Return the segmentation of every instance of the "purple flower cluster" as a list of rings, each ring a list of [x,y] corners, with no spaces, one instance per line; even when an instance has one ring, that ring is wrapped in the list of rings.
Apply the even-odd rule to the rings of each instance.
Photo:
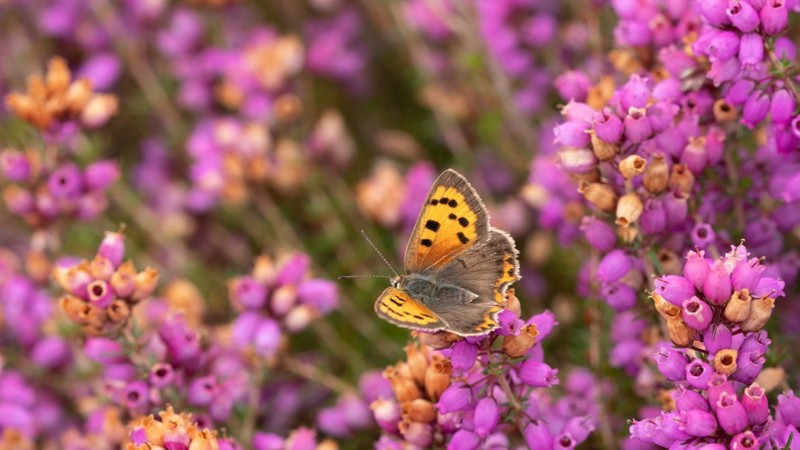
[[[45,153],[31,149],[24,151],[5,149],[0,154],[0,173],[10,183],[3,190],[3,199],[9,211],[23,218],[33,227],[45,227],[57,219],[74,218],[84,221],[92,221],[107,208],[106,190],[119,178],[119,169],[116,163],[110,160],[94,162],[83,168],[72,162],[67,161],[59,162],[52,161]]]
[[[233,341],[238,345],[252,347],[259,356],[266,358],[273,358],[281,347],[283,333],[295,333],[307,327],[311,322],[335,309],[338,303],[338,294],[336,285],[331,281],[310,277],[309,271],[310,259],[306,254],[296,253],[277,260],[264,256],[258,257],[251,275],[238,277],[230,281],[229,287],[231,303],[240,312],[233,325]]]
[[[511,293],[508,309],[500,313],[501,328],[487,335],[462,339],[448,333],[418,334],[421,345],[414,343],[406,347],[407,360],[385,369],[384,375],[389,381],[394,393],[393,398],[378,398],[371,406],[376,420],[385,433],[376,446],[383,449],[399,448],[404,443],[419,447],[444,446],[453,449],[475,449],[487,446],[510,446],[516,440],[536,449],[572,448],[585,440],[594,428],[593,420],[581,414],[587,412],[582,408],[564,408],[563,413],[570,416],[552,417],[539,408],[551,399],[536,396],[537,388],[546,388],[559,384],[558,371],[545,363],[541,342],[556,324],[552,313],[544,312],[524,321],[517,314],[519,303]],[[509,417],[507,423],[500,422],[501,417]],[[496,341],[502,350],[494,351]],[[576,391],[592,387],[580,386]]]
[[[677,386],[672,395],[675,410],[665,411],[659,416],[634,423],[631,427],[631,435],[640,440],[672,448],[760,448],[760,444],[771,442],[784,446],[787,439],[780,434],[798,420],[788,406],[794,396],[791,392],[781,397],[786,417],[777,421],[771,417],[766,391],[756,381],[766,361],[766,353],[771,342],[765,331],[760,331],[771,315],[775,299],[784,295],[782,280],[761,275],[766,270],[757,258],[750,258],[746,248],[741,244],[719,259],[713,261],[703,258],[702,252],[689,252],[682,276],[672,275],[656,279],[653,296],[658,312],[666,319],[668,332],[676,348],[661,346],[655,356],[657,367],[665,378]]]
[[[149,296],[155,289],[158,279],[158,271],[151,267],[139,272],[131,261],[123,262],[125,250],[124,235],[120,232],[107,232],[92,261],[83,260],[78,262],[65,261],[57,265],[53,270],[53,276],[65,293],[58,301],[60,308],[72,321],[81,326],[83,334],[89,336],[116,335],[126,325],[131,315],[132,306]]]

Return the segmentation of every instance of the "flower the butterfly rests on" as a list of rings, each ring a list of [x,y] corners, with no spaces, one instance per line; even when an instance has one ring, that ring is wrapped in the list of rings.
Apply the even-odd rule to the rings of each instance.
[[[375,310],[380,317],[398,326],[427,331],[445,330],[463,336],[483,335],[498,327],[497,316],[505,307],[505,294],[508,286],[520,278],[517,257],[518,253],[511,235],[489,225],[488,211],[470,183],[458,172],[448,169],[437,178],[429,192],[407,245],[404,264],[406,273],[392,279],[391,284],[376,301]]]

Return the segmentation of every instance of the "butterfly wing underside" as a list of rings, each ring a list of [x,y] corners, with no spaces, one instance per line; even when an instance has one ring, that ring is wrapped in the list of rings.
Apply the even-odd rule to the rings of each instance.
[[[487,211],[474,189],[465,178],[454,170],[447,170],[440,175],[434,183],[424,203],[412,235],[407,245],[405,256],[405,268],[408,273],[427,273],[445,265],[487,237],[489,228]]]
[[[394,287],[388,287],[377,300],[375,304],[375,310],[378,315],[384,319],[396,325],[407,328],[434,331],[447,328],[447,324],[433,311],[422,303],[414,299],[406,292]]]
[[[458,307],[448,308],[437,306],[434,310],[448,325],[448,329],[461,335],[471,335],[482,334],[497,327],[497,314],[505,307],[505,294],[508,286],[520,278],[519,273],[518,254],[511,236],[501,230],[490,228],[488,239],[480,242],[454,259],[436,274],[437,283],[455,285],[478,295],[467,307]]]

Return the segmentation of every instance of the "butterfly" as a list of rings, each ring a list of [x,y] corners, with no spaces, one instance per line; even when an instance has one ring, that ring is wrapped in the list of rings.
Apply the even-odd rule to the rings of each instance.
[[[430,331],[444,330],[463,336],[482,335],[498,327],[497,315],[504,308],[506,291],[509,285],[519,279],[518,251],[510,234],[489,225],[488,211],[475,190],[463,176],[454,170],[450,169],[443,172],[431,187],[407,245],[404,261],[405,274],[391,279],[391,284],[376,301],[375,310],[380,317],[396,325],[407,328]]]

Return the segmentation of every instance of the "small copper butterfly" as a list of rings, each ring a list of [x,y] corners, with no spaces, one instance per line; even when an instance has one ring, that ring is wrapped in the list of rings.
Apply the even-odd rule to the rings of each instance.
[[[390,287],[383,292],[375,303],[375,310],[380,317],[398,326],[429,331],[445,330],[463,336],[482,335],[498,327],[497,314],[504,308],[506,291],[509,285],[519,279],[518,251],[510,234],[489,225],[488,211],[475,190],[461,174],[449,168],[435,180],[426,199],[406,248],[404,264],[405,274],[392,278]]]

